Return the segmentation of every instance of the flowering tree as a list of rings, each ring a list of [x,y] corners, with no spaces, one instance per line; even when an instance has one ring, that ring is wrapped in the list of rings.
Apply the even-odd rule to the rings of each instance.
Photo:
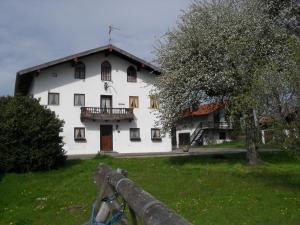
[[[259,112],[266,111],[270,105],[282,104],[282,101],[276,102],[273,93],[279,94],[281,100],[292,99],[289,95],[294,93],[295,86],[292,81],[297,73],[297,67],[295,46],[299,46],[298,36],[291,32],[290,26],[294,27],[293,16],[283,18],[294,6],[292,1],[281,11],[273,12],[274,4],[270,4],[257,0],[223,0],[204,2],[197,0],[181,16],[175,28],[166,33],[165,37],[156,48],[157,63],[162,67],[162,75],[158,80],[156,86],[161,101],[160,120],[165,130],[169,130],[180,118],[181,112],[191,106],[202,102],[226,100],[230,103],[229,107],[232,112],[242,113],[246,126],[246,137],[249,163],[256,164],[261,161],[257,152],[256,125],[253,112]],[[265,98],[268,93],[272,101]],[[268,83],[272,84],[272,89],[269,88]]]

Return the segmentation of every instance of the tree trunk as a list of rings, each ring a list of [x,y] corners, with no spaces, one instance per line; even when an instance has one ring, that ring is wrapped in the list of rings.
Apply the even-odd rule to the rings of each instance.
[[[258,151],[258,127],[255,126],[255,122],[254,120],[253,109],[249,110],[248,111],[245,118],[246,139],[247,153],[247,158],[250,165],[255,165],[260,164],[263,162],[260,157]]]

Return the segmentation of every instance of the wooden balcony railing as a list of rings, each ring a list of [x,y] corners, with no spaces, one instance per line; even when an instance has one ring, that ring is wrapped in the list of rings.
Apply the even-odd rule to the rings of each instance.
[[[133,109],[131,108],[107,108],[89,107],[81,107],[81,120],[96,120],[109,121],[128,120],[130,121],[134,119]]]
[[[219,129],[231,129],[231,127],[230,123],[226,122],[218,122],[208,121],[204,121],[199,124],[199,126],[203,129],[210,129],[214,128]]]
[[[193,144],[198,141],[203,139],[203,136],[204,130],[209,129],[232,129],[231,124],[227,122],[221,122],[205,121],[201,121],[198,126],[194,131],[190,137],[190,144]]]

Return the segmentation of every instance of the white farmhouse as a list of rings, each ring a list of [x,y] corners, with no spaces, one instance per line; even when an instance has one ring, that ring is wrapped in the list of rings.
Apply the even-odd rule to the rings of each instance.
[[[62,134],[66,150],[68,155],[85,154],[95,154],[100,151],[111,151],[123,153],[162,152],[171,151],[171,139],[168,135],[162,136],[160,132],[160,128],[155,126],[158,103],[157,99],[150,94],[155,76],[160,75],[160,69],[131,54],[112,45],[107,45],[63,58],[17,72],[15,88],[15,95],[25,95],[40,99],[40,104],[45,105],[56,113],[65,123]]]
[[[189,109],[185,111],[182,120],[177,123],[176,128],[176,143],[174,140],[172,145],[176,145],[177,148],[186,145],[199,145],[218,144],[232,140],[231,137],[230,132],[232,128],[230,121],[227,121],[225,117],[225,112],[224,105],[220,103],[207,103],[200,106],[194,109]]]

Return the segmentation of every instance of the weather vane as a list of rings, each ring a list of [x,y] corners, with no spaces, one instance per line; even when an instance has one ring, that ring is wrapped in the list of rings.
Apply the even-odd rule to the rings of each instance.
[[[109,44],[111,44],[112,39],[111,35],[112,31],[116,30],[120,30],[120,29],[111,25],[109,27]]]

